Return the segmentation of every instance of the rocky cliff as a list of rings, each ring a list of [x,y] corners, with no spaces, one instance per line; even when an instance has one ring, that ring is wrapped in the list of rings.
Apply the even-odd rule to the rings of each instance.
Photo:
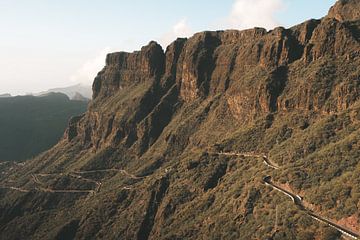
[[[34,239],[250,239],[322,239],[333,231],[315,222],[280,194],[266,187],[261,181],[264,176],[271,173],[278,182],[289,184],[322,214],[333,221],[341,220],[346,225],[346,218],[359,219],[359,160],[360,35],[359,2],[355,0],[337,2],[324,19],[311,20],[288,29],[279,28],[269,31],[259,28],[242,31],[233,30],[198,33],[188,39],[177,39],[164,50],[155,42],[151,42],[139,51],[131,53],[121,52],[108,54],[105,67],[97,75],[93,84],[93,98],[86,113],[71,120],[62,140],[51,150],[13,170],[4,170],[1,176],[0,227],[2,239],[16,239],[30,236]],[[282,168],[273,173],[259,158],[264,153]],[[356,224],[348,227],[356,231],[360,230]],[[237,155],[222,155],[222,153],[244,153]],[[275,217],[278,225],[274,226]]]

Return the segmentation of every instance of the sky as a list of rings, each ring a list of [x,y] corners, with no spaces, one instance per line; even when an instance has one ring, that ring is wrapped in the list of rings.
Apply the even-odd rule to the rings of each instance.
[[[90,85],[96,75],[104,65],[106,54],[110,52],[138,50],[152,40],[159,42],[164,48],[178,37],[188,37],[197,32],[206,30],[241,29],[256,27],[263,27],[269,30],[277,26],[290,27],[311,18],[320,18],[326,15],[330,7],[334,4],[336,0],[204,0],[92,0],[0,0],[0,93],[22,94],[35,93],[52,88],[69,86],[80,83]]]

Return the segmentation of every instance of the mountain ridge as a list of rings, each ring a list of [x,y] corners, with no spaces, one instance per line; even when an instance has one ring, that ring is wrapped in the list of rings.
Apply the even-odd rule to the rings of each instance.
[[[4,98],[11,97],[11,94],[7,93],[3,93],[5,94],[0,94],[0,98]]]
[[[65,94],[71,99],[78,93],[84,96],[85,98],[90,99],[92,94],[91,91],[91,86],[89,86],[82,84],[77,84],[75,85],[74,85],[66,87],[49,89],[49,90],[34,94],[36,96],[46,95],[47,94],[53,92],[57,93],[58,92]]]
[[[279,184],[288,185],[321,216],[340,222],[353,230],[359,232],[359,179],[360,71],[359,20],[355,11],[348,9],[360,9],[359,2],[355,0],[341,0],[329,11],[329,15],[320,20],[311,20],[288,29],[280,27],[270,31],[258,28],[241,31],[233,30],[198,33],[188,39],[178,39],[168,46],[165,52],[157,42],[151,42],[140,50],[132,53],[121,52],[108,54],[105,66],[96,77],[93,84],[93,98],[86,113],[71,120],[62,140],[51,150],[19,167],[16,173],[6,169],[0,177],[2,187],[0,205],[0,232],[7,240],[29,236],[33,239],[90,239],[285,239],[337,239],[339,235],[338,231],[315,222],[282,195],[262,185],[263,177],[270,174]],[[265,153],[280,169],[270,169],[251,153]],[[234,151],[244,153],[235,157],[222,154]],[[274,226],[274,218],[279,219],[278,225]],[[18,192],[10,187],[28,191]],[[357,225],[351,225],[356,219]]]

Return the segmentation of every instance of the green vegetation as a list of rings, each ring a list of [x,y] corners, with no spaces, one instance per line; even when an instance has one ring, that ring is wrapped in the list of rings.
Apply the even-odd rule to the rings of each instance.
[[[70,101],[66,95],[58,93],[39,97],[27,96],[20,96],[0,99],[0,161],[19,161],[36,156],[41,152],[48,149],[58,142],[66,127],[69,119],[73,116],[79,115],[86,111],[87,103],[79,101]]]

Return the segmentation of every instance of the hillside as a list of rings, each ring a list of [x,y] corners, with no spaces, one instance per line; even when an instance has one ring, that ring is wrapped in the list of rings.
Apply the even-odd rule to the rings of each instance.
[[[297,239],[301,240],[322,239],[359,238],[360,228],[360,41],[360,2],[356,0],[340,0],[321,20],[310,20],[288,29],[279,28],[269,31],[259,28],[242,31],[233,30],[198,33],[188,39],[177,39],[164,51],[155,41],[132,53],[120,52],[108,54],[105,67],[98,73],[93,84],[93,97],[86,114],[71,119],[63,138],[52,149],[22,165],[0,166],[0,233],[1,239],[198,239]]]
[[[21,96],[5,98],[0,98],[0,161],[21,161],[35,156],[56,144],[62,136],[64,131],[71,116],[75,116],[81,114],[86,111],[87,104],[79,101],[70,101],[66,95],[62,94],[51,94],[41,97],[25,96]]]

